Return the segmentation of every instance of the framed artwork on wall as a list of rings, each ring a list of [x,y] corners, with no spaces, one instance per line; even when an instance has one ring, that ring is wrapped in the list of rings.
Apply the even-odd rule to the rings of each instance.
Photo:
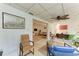
[[[7,29],[25,29],[25,18],[23,17],[18,16],[4,12],[2,12],[2,28]]]
[[[61,30],[67,30],[68,28],[68,26],[66,25],[60,25],[59,28]]]

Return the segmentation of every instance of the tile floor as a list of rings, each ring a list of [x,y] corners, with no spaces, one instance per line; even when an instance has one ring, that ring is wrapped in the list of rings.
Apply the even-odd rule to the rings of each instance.
[[[41,39],[41,40],[39,40],[38,42],[35,42],[34,50],[36,51],[34,52],[34,56],[46,56],[47,55],[47,50],[46,49],[44,50],[42,47],[46,45],[47,42],[47,39]],[[26,56],[33,56],[33,54],[31,53]],[[40,49],[41,49],[41,50]],[[42,50],[43,49],[43,50]],[[40,50],[40,51],[39,50]],[[43,53],[44,52],[44,53]]]

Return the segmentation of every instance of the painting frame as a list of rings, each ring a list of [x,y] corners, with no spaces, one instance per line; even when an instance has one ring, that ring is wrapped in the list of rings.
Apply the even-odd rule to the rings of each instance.
[[[2,12],[2,27],[3,29],[25,29],[25,18],[24,17],[18,16],[13,14],[7,13],[6,12]],[[13,23],[13,25],[15,25],[15,26],[11,26],[12,24],[9,24],[7,23],[8,26],[6,26],[6,18],[5,15],[8,15],[12,17],[15,17],[16,21],[20,20],[20,23],[19,24],[16,24],[12,22]],[[11,21],[11,19],[9,19]],[[21,25],[21,23],[23,24]],[[18,23],[16,22],[16,23]],[[13,21],[13,20],[12,20]],[[22,21],[22,22],[21,21]],[[10,23],[10,22],[9,22]],[[19,24],[20,24],[20,25]],[[16,26],[17,25],[17,26]]]

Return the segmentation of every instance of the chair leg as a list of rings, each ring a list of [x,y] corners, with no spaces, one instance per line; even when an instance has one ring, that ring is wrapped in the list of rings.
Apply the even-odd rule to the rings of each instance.
[[[19,51],[19,56],[21,56],[21,51]]]
[[[50,52],[48,52],[48,56],[50,56]]]
[[[23,56],[23,52],[24,51],[20,50],[19,56]]]
[[[54,56],[54,54],[49,52],[48,55],[50,56]]]
[[[23,50],[22,52],[22,57],[23,55]]]
[[[34,55],[34,47],[33,49],[33,57]]]
[[[19,52],[19,56],[23,56],[23,51],[21,49]]]

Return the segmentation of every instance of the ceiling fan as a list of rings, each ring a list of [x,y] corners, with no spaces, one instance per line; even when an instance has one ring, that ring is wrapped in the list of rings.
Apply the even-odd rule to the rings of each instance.
[[[70,18],[68,16],[70,15],[66,14],[66,15],[62,16],[57,16],[56,19],[59,20],[65,20]]]
[[[69,15],[67,14],[65,14],[63,3],[60,5],[62,6],[63,16],[58,16],[55,18],[50,18],[52,19],[61,20],[65,20],[69,19]]]

